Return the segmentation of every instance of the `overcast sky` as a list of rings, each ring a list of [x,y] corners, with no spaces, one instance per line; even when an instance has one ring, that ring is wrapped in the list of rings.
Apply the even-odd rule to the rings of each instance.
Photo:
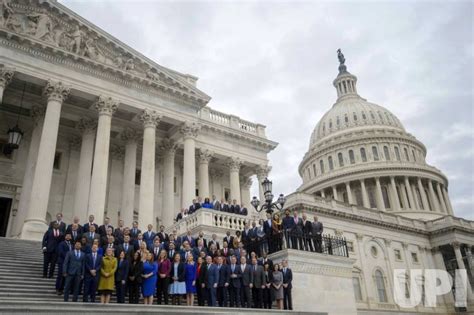
[[[310,134],[318,121],[336,100],[336,92],[331,83],[337,74],[336,48],[341,48],[345,54],[347,69],[358,77],[358,92],[364,98],[387,108],[400,118],[406,129],[426,145],[428,163],[440,169],[449,178],[449,191],[455,214],[473,220],[474,173],[473,50],[473,5],[471,1],[417,1],[378,2],[360,1],[343,2],[223,1],[80,1],[65,0],[60,1],[82,16],[161,65],[199,77],[198,87],[212,97],[209,107],[267,125],[267,137],[278,142],[279,146],[269,157],[273,170],[270,176],[274,183],[274,193],[291,193],[302,183],[296,169],[308,147]]]

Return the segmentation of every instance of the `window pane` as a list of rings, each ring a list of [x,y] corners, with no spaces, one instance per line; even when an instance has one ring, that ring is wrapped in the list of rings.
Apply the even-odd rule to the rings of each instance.
[[[362,301],[362,295],[361,290],[360,281],[359,277],[354,277],[352,278],[353,282],[353,287],[356,301]]]
[[[344,166],[343,156],[342,153],[338,153],[339,166],[342,167]]]
[[[350,163],[353,164],[355,163],[355,159],[353,150],[350,150],[349,153]]]
[[[328,157],[328,162],[330,171],[331,169],[332,171],[334,167],[332,157],[330,157],[332,156]]]
[[[379,159],[379,157],[377,147],[373,146],[372,148],[373,158],[374,156],[374,161],[378,161]]]
[[[367,160],[365,148],[361,148],[360,151],[361,154],[361,158],[362,162],[366,162]]]
[[[385,158],[386,160],[390,160],[391,159],[388,147],[386,146],[384,146],[384,152]]]
[[[398,161],[402,160],[400,159],[400,155],[399,148],[397,147],[395,147],[395,152],[397,161]]]

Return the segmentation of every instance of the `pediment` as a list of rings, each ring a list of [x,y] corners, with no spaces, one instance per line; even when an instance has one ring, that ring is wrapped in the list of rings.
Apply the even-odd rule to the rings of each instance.
[[[8,40],[21,45],[25,45],[61,56],[83,64],[88,67],[95,67],[100,71],[107,71],[111,75],[120,77],[125,80],[132,80],[139,84],[156,89],[161,92],[185,99],[201,108],[209,102],[210,97],[195,87],[194,82],[198,79],[158,65],[154,62],[78,15],[56,1],[36,0],[0,0],[0,33]]]

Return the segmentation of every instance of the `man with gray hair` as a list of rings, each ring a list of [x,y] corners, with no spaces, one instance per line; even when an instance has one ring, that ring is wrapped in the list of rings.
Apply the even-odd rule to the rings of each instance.
[[[312,228],[311,232],[312,236],[312,239],[314,243],[314,250],[317,252],[321,253],[322,251],[322,241],[323,225],[322,223],[318,221],[318,218],[315,214],[314,219],[312,223]]]

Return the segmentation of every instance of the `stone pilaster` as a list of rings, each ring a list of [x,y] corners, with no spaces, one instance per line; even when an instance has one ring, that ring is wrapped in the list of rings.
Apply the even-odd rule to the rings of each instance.
[[[410,182],[408,177],[404,177],[404,181],[407,193],[408,193],[408,198],[410,207],[412,210],[416,209],[415,201],[414,198]]]
[[[174,189],[175,185],[174,181],[175,175],[175,155],[177,147],[176,143],[172,140],[168,138],[164,138],[160,146],[160,150],[163,154],[163,187],[162,208],[161,219],[164,225],[168,227],[173,224],[173,220],[178,209],[175,208],[175,193]]]
[[[346,182],[345,184],[347,196],[348,198],[348,203],[352,205],[353,204],[354,204],[353,200],[352,191],[351,189],[350,182]]]
[[[210,199],[209,189],[210,185],[209,184],[209,163],[213,157],[213,153],[209,150],[205,149],[199,149],[199,166],[198,170],[199,186],[199,194],[203,199],[209,197]]]
[[[242,164],[241,160],[238,158],[229,158],[226,163],[226,165],[229,169],[230,183],[230,188],[231,200],[236,200],[239,205],[241,201],[240,188],[240,181],[239,174],[240,168]]]
[[[241,189],[241,203],[250,210],[251,210],[250,204],[251,198],[250,189],[253,183],[252,178],[251,178],[247,176],[242,176],[240,177]]]
[[[110,140],[111,122],[112,116],[118,108],[118,101],[106,96],[99,96],[94,106],[98,112],[99,116],[93,162],[88,210],[88,214],[94,214],[97,224],[102,224],[104,215],[106,198],[108,165],[109,159]]]
[[[44,232],[47,227],[45,220],[46,216],[51,185],[54,159],[58,135],[61,110],[63,102],[68,96],[70,92],[70,87],[60,82],[48,81],[43,93],[47,99],[47,107],[44,120],[44,124],[42,129],[38,153],[36,160],[36,165],[41,167],[35,167],[31,192],[31,200],[36,201],[29,203],[26,219],[22,229],[21,238],[28,239],[41,239]]]
[[[214,168],[210,170],[210,175],[212,182],[212,194],[215,195],[218,200],[225,197],[224,196],[221,181],[224,173],[220,170]]]

